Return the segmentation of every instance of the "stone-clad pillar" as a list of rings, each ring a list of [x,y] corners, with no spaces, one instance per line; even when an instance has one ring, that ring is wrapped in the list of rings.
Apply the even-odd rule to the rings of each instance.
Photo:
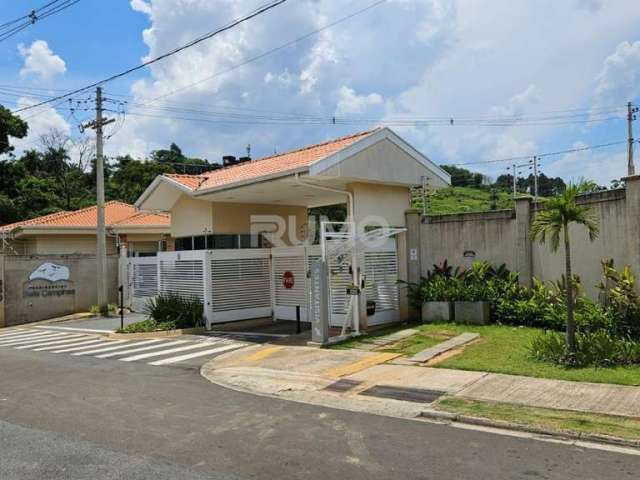
[[[405,215],[407,232],[405,233],[406,277],[406,281],[413,283],[419,282],[421,277],[421,260],[420,256],[421,248],[420,244],[421,240],[421,215],[419,211],[415,209],[405,210]],[[419,319],[421,314],[412,308],[407,304],[408,318]],[[403,289],[403,295],[407,291]]]
[[[532,243],[530,239],[530,228],[532,219],[531,214],[531,196],[517,198],[515,202],[516,226],[516,244],[514,250],[516,270],[519,274],[520,283],[528,287],[532,286],[533,269],[532,248]]]

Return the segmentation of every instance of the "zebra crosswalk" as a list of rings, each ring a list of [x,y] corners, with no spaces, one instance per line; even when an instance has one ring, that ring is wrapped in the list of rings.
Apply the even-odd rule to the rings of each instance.
[[[208,358],[246,346],[245,342],[226,337],[210,336],[199,338],[162,338],[130,340],[110,340],[105,337],[91,332],[54,330],[42,327],[16,329],[0,333],[0,350],[5,349],[25,350],[58,354],[66,354],[72,357],[92,357],[98,359],[108,359],[126,362],[142,362],[152,366],[167,366],[178,365],[195,361],[206,361]]]

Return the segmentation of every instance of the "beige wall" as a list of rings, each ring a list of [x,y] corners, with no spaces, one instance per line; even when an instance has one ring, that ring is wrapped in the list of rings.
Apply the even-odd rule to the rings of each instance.
[[[613,258],[615,265],[619,268],[627,264],[631,266],[636,277],[640,279],[640,266],[628,247],[637,249],[640,244],[640,238],[631,234],[631,228],[640,222],[640,218],[634,218],[630,226],[626,212],[626,199],[623,191],[617,192],[605,192],[591,196],[591,201],[587,202],[599,221],[600,231],[599,237],[593,242],[589,241],[588,234],[584,228],[573,224],[570,229],[571,238],[572,262],[573,272],[581,277],[583,286],[589,295],[595,298],[598,292],[595,286],[600,280],[602,271],[600,261],[604,258]],[[557,280],[564,272],[564,249],[562,244],[557,253],[552,253],[548,244],[534,243],[532,251],[534,275],[543,280]]]
[[[418,237],[420,256],[419,263],[422,276],[426,275],[433,265],[447,259],[452,266],[469,266],[474,259],[488,261],[494,264],[506,264],[510,270],[521,272],[521,282],[526,283],[527,279],[522,277],[523,272],[545,281],[556,281],[564,272],[564,249],[561,244],[558,252],[552,253],[548,244],[531,243],[528,237],[528,222],[536,213],[526,208],[528,203],[519,201],[518,216],[515,210],[466,214],[444,215],[423,217],[422,222],[410,222],[411,229],[420,228]],[[596,285],[601,279],[601,259],[612,258],[619,269],[628,264],[636,276],[640,278],[640,176],[628,180],[626,190],[605,191],[580,198],[579,203],[590,207],[598,219],[600,227],[599,237],[593,242],[589,241],[587,233],[583,227],[571,226],[572,264],[574,272],[580,276],[586,293],[594,299],[597,295]],[[465,258],[464,251],[475,251],[475,258]]]
[[[96,251],[96,237],[93,235],[50,235],[40,235],[12,241],[16,254],[23,255],[41,255],[54,254],[58,255],[81,254],[90,254],[95,255]],[[107,254],[116,254],[116,238],[108,236],[107,239]]]
[[[405,187],[359,183],[353,183],[348,186],[354,197],[355,219],[356,223],[368,219],[368,225],[374,217],[381,217],[386,220],[389,226],[400,227],[405,225],[405,220],[404,213],[410,206],[410,200],[409,189]]]
[[[306,207],[296,206],[261,204],[221,203],[212,203],[212,214],[213,232],[223,234],[242,234],[251,232],[251,216],[257,216],[274,215],[280,217],[284,223],[284,243],[290,245],[303,240],[308,220]],[[272,232],[275,226],[266,220],[263,226],[258,228],[259,231]],[[253,218],[262,224],[263,221]]]
[[[171,211],[171,235],[174,237],[181,237],[195,235],[201,235],[206,230],[211,232],[212,226],[212,213],[211,202],[196,200],[186,195],[182,195],[174,205]]]
[[[442,187],[447,186],[444,181],[428,170],[420,163],[390,140],[385,139],[370,146],[358,153],[323,171],[321,175],[349,178],[367,179],[373,182],[405,184],[409,182],[417,185],[421,184],[421,176],[425,175],[429,176],[429,183],[431,187]]]
[[[4,313],[6,326],[18,325],[87,310],[97,302],[96,255],[32,255],[26,256],[8,255],[0,258],[0,262],[4,259],[4,273],[1,277],[4,289]],[[67,267],[70,273],[69,281],[52,283],[45,280],[28,280],[31,273],[46,262]],[[117,303],[118,258],[111,254],[107,259],[107,275],[108,299],[110,303]]]
[[[440,264],[446,259],[450,265],[468,267],[474,259],[489,261],[495,264],[506,263],[508,268],[516,269],[515,249],[516,245],[515,213],[511,211],[477,213],[434,216],[425,217],[420,225],[420,249],[422,272],[422,276],[426,276],[427,272],[432,269],[434,264]],[[475,258],[465,256],[465,252],[475,252]]]
[[[192,199],[184,194],[176,203],[171,211],[172,224],[171,229],[173,237],[200,235],[206,230],[218,234],[246,234],[251,233],[251,215],[275,215],[284,220],[284,240],[285,244],[291,244],[290,238],[302,240],[307,224],[307,207],[282,205],[211,202]],[[273,224],[267,222],[260,231],[273,231]]]

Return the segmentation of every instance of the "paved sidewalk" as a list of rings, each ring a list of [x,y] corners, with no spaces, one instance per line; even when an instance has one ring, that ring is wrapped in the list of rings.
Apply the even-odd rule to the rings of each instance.
[[[403,400],[373,397],[362,393],[374,387],[419,392],[451,395],[479,400],[510,403],[540,407],[640,417],[640,387],[562,381],[498,374],[386,363],[395,358],[396,354],[356,350],[331,350],[306,347],[296,347],[273,345],[257,345],[216,357],[202,367],[201,374],[214,383],[259,395],[273,396],[302,402],[401,417],[413,417],[427,408],[429,404]]]

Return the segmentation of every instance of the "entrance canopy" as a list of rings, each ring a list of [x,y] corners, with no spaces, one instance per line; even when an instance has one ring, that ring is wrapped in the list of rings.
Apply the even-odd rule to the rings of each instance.
[[[209,202],[299,206],[308,208],[345,202],[345,191],[350,191],[363,202],[385,203],[385,196],[402,194],[405,198],[407,188],[420,185],[425,176],[431,189],[450,185],[450,176],[443,170],[388,128],[379,128],[292,151],[197,175],[162,175],[157,177],[136,202],[138,209],[169,211],[183,195]],[[314,188],[311,184],[326,188]]]

